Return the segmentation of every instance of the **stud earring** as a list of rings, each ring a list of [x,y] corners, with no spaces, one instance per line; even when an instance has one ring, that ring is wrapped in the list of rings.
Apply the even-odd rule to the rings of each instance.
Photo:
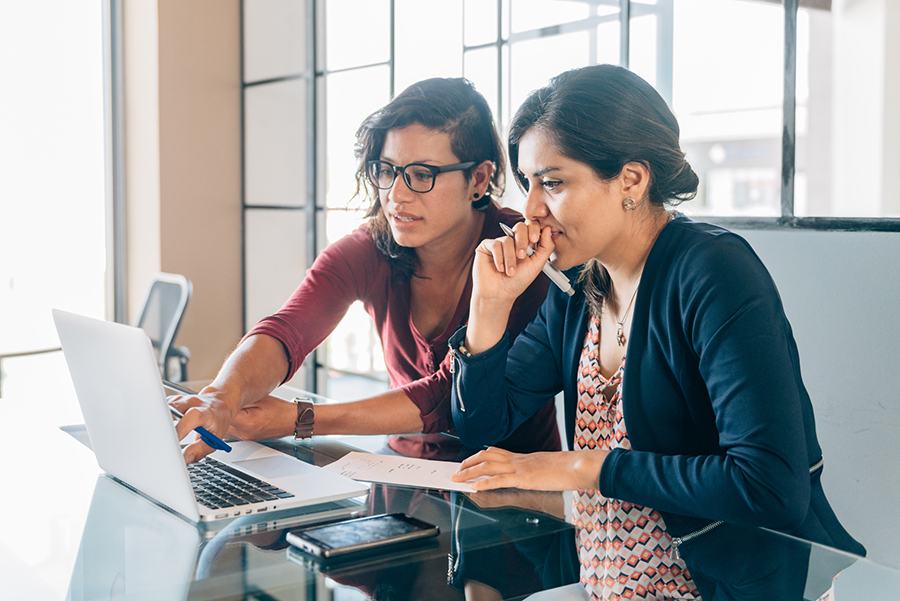
[[[476,200],[480,197],[479,193],[476,192],[474,195],[474,199]]]
[[[628,197],[623,202],[623,206],[624,210],[629,211],[634,211],[636,207],[636,201],[632,198]]]

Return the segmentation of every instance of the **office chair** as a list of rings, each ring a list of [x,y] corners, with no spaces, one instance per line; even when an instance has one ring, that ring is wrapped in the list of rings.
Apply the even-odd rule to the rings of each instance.
[[[187,363],[191,355],[186,347],[176,346],[174,342],[182,319],[192,292],[192,283],[182,275],[165,273],[158,273],[151,283],[144,302],[137,325],[147,333],[157,354],[157,359],[162,377],[169,381],[182,382],[187,380]],[[180,372],[176,375],[170,372],[170,364],[173,360],[178,366]]]

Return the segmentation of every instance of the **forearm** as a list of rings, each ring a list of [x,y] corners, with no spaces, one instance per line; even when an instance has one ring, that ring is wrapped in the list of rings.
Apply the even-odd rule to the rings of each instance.
[[[466,334],[465,345],[469,352],[476,355],[493,347],[501,340],[506,330],[510,314],[513,306],[513,302],[500,302],[489,300],[485,300],[473,295],[470,305],[470,314]]]
[[[662,512],[711,520],[723,520],[734,524],[781,529],[790,529],[799,526],[807,512],[810,493],[808,469],[792,471],[786,463],[754,449],[738,448],[725,455],[665,455],[649,452],[614,449],[600,475],[600,492],[605,496],[652,507]],[[643,474],[642,478],[634,478],[633,474]]]
[[[212,383],[203,389],[201,393],[214,393],[225,402],[233,415],[245,406],[269,395],[284,379],[287,373],[288,361],[282,345],[277,339],[267,335],[253,335],[245,340],[228,358]]]
[[[421,432],[423,425],[418,408],[402,391],[395,390],[364,400],[341,403],[321,403],[315,405],[313,435],[341,434],[348,435],[366,435]],[[245,440],[270,440],[293,435],[298,414],[298,404],[270,395],[244,408],[232,424],[232,434]]]
[[[424,425],[419,409],[405,393],[399,390],[393,390],[370,398],[351,402],[319,404],[315,408],[315,416],[314,435],[338,434],[351,435],[365,435],[415,433],[422,432]]]
[[[454,375],[451,396],[451,412],[456,432],[465,445],[475,448],[496,443],[508,437],[515,429],[509,403],[503,401],[506,397],[505,373],[507,360],[508,346],[504,333],[500,343],[469,358],[461,353],[455,353]],[[463,340],[464,332],[460,329],[451,338],[449,343],[453,349]]]

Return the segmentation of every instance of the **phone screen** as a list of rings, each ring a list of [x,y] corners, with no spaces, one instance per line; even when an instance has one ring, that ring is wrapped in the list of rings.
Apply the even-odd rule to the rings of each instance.
[[[387,514],[349,520],[343,522],[294,531],[288,534],[287,540],[306,551],[327,557],[335,555],[374,548],[388,544],[438,535],[439,530],[436,526],[401,514]]]

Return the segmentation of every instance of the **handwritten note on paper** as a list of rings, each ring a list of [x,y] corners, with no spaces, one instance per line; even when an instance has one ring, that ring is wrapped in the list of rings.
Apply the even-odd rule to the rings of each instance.
[[[356,480],[422,488],[471,492],[470,482],[453,482],[450,476],[458,470],[459,463],[430,460],[389,455],[383,455],[359,452],[352,452],[337,461],[323,468]]]

